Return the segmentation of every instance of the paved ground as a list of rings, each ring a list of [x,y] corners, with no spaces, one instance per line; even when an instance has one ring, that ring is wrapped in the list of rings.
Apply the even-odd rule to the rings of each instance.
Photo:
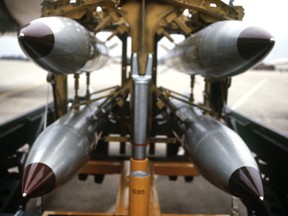
[[[287,98],[288,90],[288,73],[280,72],[254,71],[250,71],[232,79],[232,86],[229,92],[228,106],[233,109],[279,132],[288,136],[288,102]],[[0,88],[0,122],[6,121],[16,116],[20,113],[24,113],[30,110],[43,105],[47,102],[47,89],[51,88],[46,84],[46,72],[35,65],[28,62],[8,61],[0,60],[1,71],[0,76],[1,81]],[[190,79],[184,74],[173,71],[163,66],[159,67],[159,75],[158,84],[165,87],[185,93],[189,92]],[[119,67],[112,63],[110,66],[93,73],[91,77],[91,86],[94,90],[119,84],[120,76]],[[203,85],[203,79],[197,76],[195,88],[195,96],[197,101],[202,101]],[[81,87],[80,94],[85,92],[85,78],[83,74],[81,77]],[[73,79],[71,75],[68,80],[73,84]],[[48,99],[51,100],[51,92]]]
[[[288,73],[257,71],[250,71],[233,79],[233,81],[229,96],[229,106],[238,111],[288,136],[288,102],[287,98],[288,88]],[[22,113],[43,105],[47,102],[47,93],[46,72],[28,62],[4,61],[0,61],[1,70],[0,75],[0,123],[7,121]],[[176,182],[168,181],[167,177],[158,176],[156,182],[158,188],[162,212],[167,213],[230,213],[231,209],[231,196],[226,194],[212,186],[201,177],[197,177],[192,183],[185,183],[182,177]],[[94,184],[93,177],[84,182],[80,182],[76,177],[69,182],[43,198],[42,205],[43,209],[58,210],[93,211],[113,211],[113,205],[115,201],[119,180],[119,175],[107,176],[102,185]],[[185,93],[189,92],[189,87],[190,81],[186,74],[177,73],[162,66],[159,69],[159,75],[158,84]],[[119,83],[120,77],[120,68],[113,64],[109,64],[110,66],[92,74],[91,81],[93,83],[92,88],[97,89],[110,86]],[[202,100],[203,82],[202,78],[197,78],[196,83],[196,97],[198,101]],[[35,206],[35,199],[30,202],[31,209]],[[243,206],[241,216],[246,215]],[[84,84],[83,87],[80,92],[85,92]],[[74,80],[69,78],[70,83]],[[83,77],[81,83],[85,82]],[[51,93],[48,100],[51,100]]]
[[[282,134],[288,136],[288,102],[287,98],[288,92],[288,73],[283,72],[259,71],[250,71],[232,78],[232,84],[229,91],[228,100],[228,107],[229,107],[270,128],[277,131]],[[188,93],[190,91],[189,87],[190,81],[186,74],[179,73],[168,69],[165,67],[160,67],[159,71],[162,77],[159,83],[160,85],[164,85],[168,88],[172,88],[179,91]],[[203,80],[200,76],[196,78],[195,95],[197,101],[202,101],[203,87]]]

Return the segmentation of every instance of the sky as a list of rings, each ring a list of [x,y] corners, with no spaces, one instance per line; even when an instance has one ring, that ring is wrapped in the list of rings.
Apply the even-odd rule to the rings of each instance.
[[[288,19],[288,15],[287,11],[288,7],[288,1],[286,0],[235,0],[233,5],[240,5],[244,7],[245,11],[245,15],[243,21],[247,22],[260,27],[270,32],[275,38],[276,42],[274,47],[272,51],[265,60],[265,62],[271,62],[278,61],[282,59],[288,59],[288,30],[287,25]],[[228,0],[223,2],[229,3]]]
[[[288,59],[288,27],[287,29],[288,15],[287,11],[288,5],[288,1],[286,0],[234,0],[234,5],[241,5],[244,7],[245,11],[244,21],[263,28],[267,30],[275,37],[276,43],[271,53],[266,57],[265,62],[268,63],[275,62],[279,61],[283,59]],[[3,35],[0,39],[0,57],[4,53],[10,55],[17,53],[16,55],[20,54],[21,50],[18,45],[16,38],[8,38]],[[229,0],[224,0],[225,3],[229,3]],[[9,44],[9,46],[6,45]]]

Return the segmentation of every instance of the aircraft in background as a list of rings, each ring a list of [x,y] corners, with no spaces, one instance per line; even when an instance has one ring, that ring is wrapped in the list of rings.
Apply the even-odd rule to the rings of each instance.
[[[55,115],[56,121],[41,133],[34,143],[27,159],[23,177],[22,193],[25,198],[42,196],[69,179],[82,167],[86,164],[93,152],[97,151],[97,143],[103,141],[108,145],[114,140],[122,145],[120,156],[125,154],[125,145],[132,145],[130,179],[130,215],[148,215],[148,195],[141,198],[141,208],[135,208],[132,203],[141,195],[149,193],[150,176],[147,149],[153,153],[153,145],[157,142],[166,143],[170,151],[165,159],[171,161],[176,157],[180,146],[184,148],[186,153],[202,175],[215,186],[242,199],[263,201],[264,194],[260,171],[248,148],[240,136],[225,125],[225,108],[231,77],[243,73],[260,62],[271,51],[275,42],[273,36],[263,29],[243,23],[244,9],[240,6],[228,5],[219,0],[193,1],[166,0],[148,1],[120,0],[116,1],[108,0],[45,0],[41,3],[36,0],[15,1],[7,0],[1,2],[1,32],[14,31],[18,30],[18,38],[20,46],[29,59],[47,71],[53,88]],[[186,74],[191,81],[191,93],[189,97],[157,85],[158,43],[160,39],[165,37],[173,43],[172,34],[180,34],[185,36],[185,40],[174,47],[163,59],[166,65]],[[110,56],[105,42],[116,36],[122,41],[121,66],[122,79],[116,87],[95,92],[89,92],[89,74],[106,64]],[[193,90],[195,76],[203,76],[205,80],[205,89],[203,102],[199,104],[194,103]],[[68,108],[67,76],[71,74],[75,77],[75,94],[72,106]],[[87,91],[85,96],[78,95],[79,79],[80,74],[87,74]],[[111,33],[104,43],[96,39],[96,34],[103,31]],[[131,41],[131,50],[128,51],[128,37]],[[104,97],[98,93],[108,92]],[[104,157],[109,160],[109,154]]]
[[[26,24],[34,19],[39,18],[41,15],[41,1],[37,0],[33,0],[29,1],[30,0],[18,1],[13,0],[11,1],[4,0],[0,2],[0,32],[2,33],[9,32],[18,31],[20,27]]]

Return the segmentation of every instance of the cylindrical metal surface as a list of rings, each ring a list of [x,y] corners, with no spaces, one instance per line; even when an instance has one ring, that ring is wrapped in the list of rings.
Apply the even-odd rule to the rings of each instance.
[[[106,47],[104,44],[96,42],[96,37],[80,24],[72,19],[64,17],[44,17],[32,21],[21,29],[18,35],[19,44],[26,55],[33,61],[41,67],[50,72],[62,74],[69,74],[84,71],[88,71],[90,72],[98,69],[106,64],[108,57],[108,52]]]
[[[135,159],[142,160],[146,158],[147,133],[148,129],[148,124],[149,118],[148,120],[149,106],[150,90],[152,67],[152,56],[148,55],[145,75],[139,75],[138,58],[138,54],[132,54],[132,67],[133,75],[132,73],[133,87],[133,127],[133,153],[132,157]]]
[[[143,160],[136,160],[132,158],[130,160],[131,168],[129,169],[133,172],[134,171],[139,171],[148,172],[149,168],[148,158],[147,158]]]
[[[187,74],[198,74],[208,78],[220,78],[233,76],[242,73],[256,64],[260,61],[270,52],[273,47],[275,42],[273,36],[264,30],[254,26],[250,26],[241,21],[230,21],[219,21],[212,24],[197,32],[186,39],[169,52],[165,59],[167,65]]]
[[[51,125],[38,136],[32,147],[28,157],[26,163],[22,185],[22,192],[30,197],[40,196],[48,192],[60,184],[68,180],[72,176],[88,161],[91,151],[96,148],[98,134],[103,130],[103,121],[95,121],[93,117],[98,107],[96,103],[85,106],[85,108],[79,111],[71,111]]]
[[[188,106],[182,106],[171,113],[172,121],[172,127],[182,141],[186,152],[190,155],[193,162],[199,171],[206,179],[219,188],[236,196],[246,199],[258,199],[263,197],[263,188],[261,180],[261,176],[257,165],[250,151],[242,139],[233,131],[218,121],[211,117],[203,115],[192,107]]]
[[[149,196],[150,176],[151,175],[146,172],[142,171],[132,171],[130,175],[129,199],[129,216],[148,216],[149,212]]]

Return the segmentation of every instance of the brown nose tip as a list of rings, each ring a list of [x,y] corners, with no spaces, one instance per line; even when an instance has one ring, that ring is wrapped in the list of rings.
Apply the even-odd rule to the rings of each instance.
[[[28,198],[34,197],[41,196],[49,192],[55,188],[55,186],[56,178],[54,173],[50,167],[43,163],[32,163],[25,167],[23,178],[22,181],[22,193],[23,197],[30,197]]]
[[[20,45],[23,49],[31,58],[35,59],[47,56],[50,53],[54,46],[55,40],[54,35],[52,31],[46,24],[38,22],[33,22],[23,27],[18,34],[18,40]]]
[[[270,52],[273,47],[275,43],[275,41],[272,35],[266,31],[263,30],[257,27],[249,27],[245,29],[240,33],[240,34],[237,41],[237,48],[240,55],[244,60],[256,62],[263,58]]]

